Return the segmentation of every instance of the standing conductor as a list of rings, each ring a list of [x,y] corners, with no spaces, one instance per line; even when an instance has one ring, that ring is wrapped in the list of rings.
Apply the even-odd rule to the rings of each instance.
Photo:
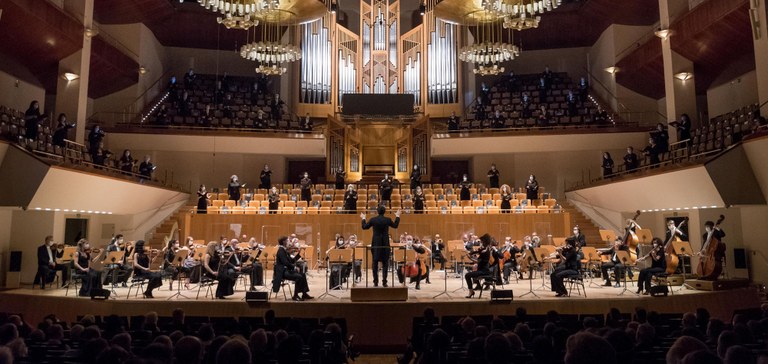
[[[389,236],[388,227],[397,228],[400,221],[400,211],[395,212],[395,218],[394,222],[389,218],[385,216],[386,208],[381,204],[377,209],[378,216],[374,217],[370,221],[366,222],[366,214],[361,212],[362,225],[362,229],[366,230],[373,227],[373,234],[371,246],[373,262],[372,266],[374,287],[378,287],[378,269],[379,263],[382,263],[382,273],[383,287],[387,287],[387,276],[390,252],[389,247]]]

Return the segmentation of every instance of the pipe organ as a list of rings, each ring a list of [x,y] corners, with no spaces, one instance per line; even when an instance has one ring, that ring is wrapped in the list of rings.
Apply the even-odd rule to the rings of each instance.
[[[428,91],[427,95],[429,104],[450,104],[458,102],[458,71],[457,62],[458,26],[454,24],[450,24],[435,18],[434,28],[429,31],[429,36],[427,48],[428,59],[427,84]]]
[[[361,81],[363,93],[397,93],[400,89],[397,78],[399,19],[399,0],[364,0],[360,2],[362,49],[362,68]]]
[[[300,102],[310,104],[322,104],[329,103],[331,99],[331,46],[330,31],[326,24],[328,16],[307,24],[301,25],[302,47],[301,71]]]
[[[337,33],[337,49],[338,53],[337,57],[337,78],[338,84],[337,97],[336,101],[338,105],[343,105],[343,95],[346,93],[353,93],[358,92],[357,87],[357,69],[356,65],[358,64],[357,56],[358,36],[339,26]]]

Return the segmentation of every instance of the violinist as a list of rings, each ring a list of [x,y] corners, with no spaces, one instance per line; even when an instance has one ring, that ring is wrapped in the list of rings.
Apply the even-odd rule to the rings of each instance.
[[[329,262],[330,269],[331,267],[329,286],[333,290],[341,289],[342,284],[348,279],[350,272],[350,264],[347,262],[335,262],[331,265]],[[326,252],[326,259],[329,260],[331,251],[335,249],[347,249],[348,246],[343,235],[337,233],[335,236],[335,243]]]
[[[62,287],[65,287],[68,283],[68,270],[66,265],[58,264],[57,259],[63,258],[63,244],[54,244],[53,237],[49,235],[45,237],[44,244],[38,247],[37,253],[38,267],[38,274],[35,279],[40,279],[40,288],[44,289],[46,284],[53,281],[57,270],[62,272]]]
[[[605,286],[611,287],[610,277],[608,271],[608,270],[612,268],[614,269],[615,283],[614,287],[620,287],[620,279],[625,268],[625,265],[619,259],[617,255],[617,251],[624,251],[629,252],[628,246],[624,244],[621,237],[617,237],[614,241],[613,247],[606,251],[600,254],[610,256],[609,261],[601,263],[601,271],[602,275],[605,280]]]
[[[161,272],[153,272],[150,270],[151,260],[146,248],[144,240],[138,240],[135,245],[135,249],[133,257],[133,262],[134,276],[147,279],[149,282],[144,293],[143,294],[145,298],[153,298],[152,291],[156,288],[162,286]]]
[[[575,225],[572,230],[574,239],[576,241],[575,246],[579,249],[587,245],[585,236],[581,231],[579,226]]]
[[[250,274],[250,281],[251,283],[250,288],[251,292],[256,290],[255,286],[264,286],[264,273],[263,266],[259,260],[259,258],[266,246],[258,243],[255,238],[251,238],[248,242],[250,249],[241,252],[241,259],[240,272]],[[251,253],[255,250],[257,251],[255,255]],[[247,265],[246,263],[251,263]]]
[[[108,262],[107,268],[109,269],[108,274],[109,277],[114,277],[113,286],[119,283],[124,287],[127,287],[127,282],[133,271],[132,265],[127,264],[127,258],[131,252],[127,251],[123,234],[116,234],[107,247],[107,252],[126,251],[121,260],[114,262]],[[116,273],[112,271],[116,269]]]
[[[433,267],[436,261],[441,264],[440,270],[445,270],[445,262],[446,260],[443,254],[444,248],[445,250],[445,245],[439,234],[436,234],[431,242],[432,260]]]
[[[197,246],[196,245],[192,236],[187,236],[187,248],[189,251],[189,255],[187,256],[182,264],[183,269],[187,270],[190,272],[185,282],[185,288],[189,289],[189,283],[195,283],[199,282],[200,276],[200,269],[196,269],[202,265],[200,261],[195,259],[194,253]]]
[[[393,179],[388,175],[390,174],[385,174],[384,178],[380,181],[379,185],[380,197],[381,204],[387,203],[388,206],[391,207],[391,197],[393,186]]]
[[[234,294],[235,274],[234,266],[230,261],[232,253],[225,253],[227,239],[222,236],[219,241],[212,241],[208,243],[205,254],[203,258],[203,264],[204,274],[213,279],[218,281],[217,288],[215,294],[215,298],[219,299],[223,299],[227,296]]]
[[[271,214],[276,214],[279,208],[280,196],[276,187],[273,186],[270,190],[268,194],[269,212]]]
[[[173,263],[175,259],[177,252],[181,249],[178,241],[174,239],[171,239],[161,252],[164,258],[163,266],[163,270],[171,275],[172,279],[168,290],[173,290],[173,280],[177,280],[180,272],[184,273],[188,277],[191,271],[191,268],[186,268],[183,264],[178,267]],[[188,250],[186,251],[190,252],[193,250]],[[188,282],[186,285],[188,286]]]
[[[533,248],[537,248],[541,247],[541,239],[535,231],[531,233],[531,245]]]
[[[296,234],[294,233],[289,236],[288,246],[290,255],[296,259],[295,264],[299,269],[302,274],[306,274],[308,270],[307,262],[300,256],[301,244]]]
[[[563,282],[564,278],[568,276],[577,275],[579,272],[580,261],[578,257],[575,238],[570,237],[565,240],[565,245],[558,249],[561,262],[555,269],[550,276],[551,280],[551,287],[552,291],[557,292],[556,297],[563,297],[568,295],[568,293]]]
[[[516,246],[512,241],[511,237],[506,237],[505,239],[504,246],[500,249],[499,253],[504,259],[504,263],[502,269],[504,283],[507,284],[509,283],[509,277],[512,271],[515,271],[518,275],[521,280],[522,278],[522,274],[519,269],[517,261],[517,256],[522,253],[521,249]]]
[[[302,177],[300,181],[301,199],[303,201],[307,201],[308,205],[311,201],[311,189],[313,185],[312,181],[309,177],[308,172],[304,172]]]
[[[487,276],[491,274],[489,264],[492,252],[491,246],[492,240],[491,236],[487,233],[480,237],[481,247],[477,250],[470,253],[470,256],[476,256],[476,270],[465,273],[465,279],[468,287],[469,293],[465,298],[473,298],[476,289],[479,289],[479,282],[477,277]],[[473,288],[473,280],[477,286]]]
[[[98,272],[90,267],[93,258],[91,253],[96,254],[99,252],[92,250],[89,242],[84,239],[80,239],[77,244],[77,249],[73,257],[73,265],[77,275],[81,276],[82,282],[78,295],[86,297],[89,296],[92,290],[101,289],[101,283]]]
[[[638,289],[636,293],[646,295],[650,294],[651,283],[651,279],[653,275],[666,272],[666,261],[664,251],[664,243],[658,238],[654,237],[652,240],[652,249],[646,256],[637,260],[641,260],[650,258],[652,262],[651,266],[640,270],[638,280]]]
[[[292,299],[298,301],[308,300],[313,298],[308,293],[309,289],[306,276],[305,274],[299,272],[294,262],[301,258],[298,254],[293,258],[288,251],[288,237],[283,236],[278,239],[278,249],[275,256],[273,284],[272,291],[276,293],[279,292],[280,286],[283,280],[290,280],[295,282],[295,287]]]
[[[358,194],[353,184],[349,184],[344,194],[344,209],[346,214],[352,214],[356,212],[358,198]]]

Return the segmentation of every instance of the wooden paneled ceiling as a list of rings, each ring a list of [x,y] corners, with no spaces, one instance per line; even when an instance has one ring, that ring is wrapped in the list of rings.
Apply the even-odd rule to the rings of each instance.
[[[30,72],[22,72],[17,68],[5,69],[11,74],[25,81],[43,86],[48,93],[55,93],[59,76],[58,65],[61,60],[79,51],[82,47],[83,28],[80,22],[65,13],[59,8],[47,1],[13,0],[0,0],[0,6],[3,10],[3,16],[0,22],[0,54],[27,68]],[[92,40],[91,69],[91,76],[89,84],[89,97],[98,98],[132,85],[138,81],[138,64],[132,59],[97,36]]]
[[[749,0],[709,0],[682,17],[670,26],[673,34],[670,40],[673,51],[693,62],[694,66],[693,70],[697,94],[704,94],[716,78],[732,63],[741,59],[746,55],[755,53],[749,16]],[[663,61],[660,40],[654,37],[619,61],[617,65],[621,70],[617,75],[617,82],[641,94],[657,99],[664,97]]]

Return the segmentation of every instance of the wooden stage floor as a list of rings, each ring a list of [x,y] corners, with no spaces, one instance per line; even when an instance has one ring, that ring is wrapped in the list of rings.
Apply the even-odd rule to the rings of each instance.
[[[188,315],[228,316],[232,317],[251,316],[263,316],[264,312],[272,308],[279,317],[346,317],[349,332],[355,334],[356,344],[373,352],[392,352],[402,347],[410,333],[412,318],[421,315],[425,307],[433,307],[438,315],[514,315],[516,307],[525,307],[529,314],[543,314],[552,309],[564,314],[606,314],[613,306],[624,312],[632,312],[637,306],[664,313],[675,313],[693,311],[699,307],[707,308],[713,317],[730,321],[733,310],[759,307],[760,301],[756,289],[750,288],[711,292],[672,287],[674,294],[667,297],[638,296],[634,293],[636,286],[630,282],[627,291],[622,294],[623,288],[601,287],[602,280],[596,279],[593,284],[586,280],[586,297],[575,295],[558,299],[548,288],[541,288],[542,280],[535,277],[532,283],[535,295],[520,296],[529,291],[529,280],[513,281],[503,287],[514,291],[514,300],[509,304],[495,304],[490,302],[490,292],[486,291],[481,298],[466,299],[467,289],[462,287],[461,281],[454,273],[448,273],[447,282],[442,271],[431,272],[431,284],[421,283],[421,290],[415,290],[413,284],[408,285],[408,300],[401,302],[351,302],[350,290],[330,291],[334,296],[319,297],[325,292],[325,272],[312,271],[309,276],[310,293],[315,299],[303,302],[286,301],[281,293],[268,302],[251,304],[245,303],[243,285],[239,284],[234,295],[224,300],[212,300],[202,296],[196,301],[197,287],[193,284],[191,290],[181,292],[189,298],[170,298],[176,291],[169,291],[167,282],[154,292],[155,299],[127,297],[128,288],[116,288],[117,297],[104,301],[95,301],[85,298],[75,297],[72,288],[66,297],[64,289],[45,289],[27,287],[0,292],[0,311],[22,313],[29,322],[36,324],[46,315],[54,312],[63,320],[74,321],[78,315],[88,314],[103,315],[142,315],[152,310],[169,317],[174,308],[183,308]],[[445,291],[446,283],[448,295],[432,298]],[[364,280],[358,287],[365,287]]]

